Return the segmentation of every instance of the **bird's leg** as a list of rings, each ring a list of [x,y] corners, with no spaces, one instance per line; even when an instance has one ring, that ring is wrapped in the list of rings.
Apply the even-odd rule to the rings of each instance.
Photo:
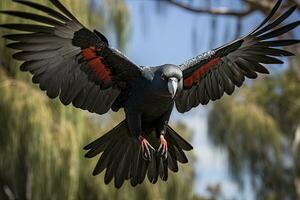
[[[138,138],[140,142],[142,154],[144,159],[147,160],[151,160],[151,151],[154,152],[155,150],[150,144],[143,136],[139,136]]]
[[[168,145],[166,140],[164,136],[164,134],[161,134],[159,139],[160,141],[160,145],[158,149],[158,153],[160,153],[163,158],[167,159],[168,149]]]
[[[155,150],[150,144],[142,135],[142,130],[141,113],[139,112],[133,112],[129,110],[126,110],[126,116],[128,124],[128,126],[130,131],[133,135],[135,137],[139,140],[140,144],[140,150],[142,153],[142,155],[145,160],[149,160],[151,159],[151,155]]]
[[[174,106],[174,101],[169,107],[168,109],[161,118],[158,123],[156,129],[157,134],[159,134],[159,141],[160,145],[157,151],[164,159],[167,159],[168,151],[168,145],[166,140],[165,137],[166,131],[167,133],[168,124],[172,110]]]

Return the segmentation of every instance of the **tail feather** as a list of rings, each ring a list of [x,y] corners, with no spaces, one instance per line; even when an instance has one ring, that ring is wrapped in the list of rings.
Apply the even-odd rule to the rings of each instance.
[[[175,154],[171,154],[169,150],[168,155],[168,167],[171,171],[176,172],[178,172],[178,166]]]
[[[167,181],[168,177],[168,169],[174,172],[178,172],[178,162],[187,164],[188,160],[184,152],[192,149],[192,146],[179,135],[169,126],[168,126],[165,137],[168,143],[168,158],[164,159],[156,152],[152,153],[152,159],[149,161],[144,160],[141,153],[141,149],[138,140],[131,136],[126,121],[123,121],[106,134],[83,148],[88,151],[85,156],[91,158],[101,154],[93,172],[93,175],[97,175],[106,169],[104,179],[104,183],[109,184],[114,179],[115,188],[120,188],[123,184],[125,180],[129,180],[132,186],[135,186],[142,183],[146,176],[151,183],[156,183],[159,177],[164,181]],[[156,150],[159,146],[159,140],[156,133],[152,131],[146,132],[145,137]]]
[[[120,128],[124,126],[125,121],[122,122],[107,133],[101,137],[87,145],[82,149],[87,150],[93,150],[101,148],[104,148],[105,145],[106,147],[111,140],[111,139],[115,137],[119,131],[116,130],[122,129]]]
[[[110,160],[109,164],[107,165],[107,169],[105,175],[105,183],[108,184],[110,183],[116,173],[118,166],[119,162],[121,159],[123,155],[124,154],[122,154],[126,148],[127,142],[124,142],[122,145],[122,142],[119,142],[119,145],[115,146],[115,147],[112,154],[113,157]]]
[[[130,157],[131,159],[132,149],[134,148],[131,148],[132,142],[133,141],[129,141],[127,144],[127,145],[124,156],[121,159],[121,161],[117,170],[116,169],[115,180],[115,186],[118,188],[120,188],[124,182],[127,176],[129,169],[130,171],[130,166],[131,162],[127,162],[131,160]]]
[[[149,161],[145,161],[142,157],[141,155],[139,159],[140,164],[137,172],[138,172],[137,176],[138,180],[138,184],[142,184],[142,183],[144,180],[146,176],[147,170],[149,165]]]
[[[155,184],[157,182],[158,178],[159,171],[158,170],[160,169],[158,169],[160,162],[160,157],[156,155],[155,154],[157,153],[152,153],[151,158],[152,156],[152,158],[149,165],[147,176],[149,181],[153,184]]]
[[[183,149],[178,148],[175,146],[174,146],[176,157],[177,158],[179,162],[183,163],[187,163],[188,161],[188,160],[185,154],[182,150]]]
[[[94,169],[93,174],[94,176],[100,174],[107,166],[109,162],[111,153],[111,149],[106,149],[101,156],[96,165]]]
[[[168,160],[164,159],[160,157],[159,173],[160,177],[163,181],[167,181],[168,177],[168,167],[169,163],[168,165]]]
[[[166,137],[170,139],[172,142],[173,143],[180,148],[186,151],[189,151],[193,149],[192,145],[191,145],[186,141],[174,130],[169,126],[167,128],[167,132]]]
[[[127,178],[132,180],[130,180],[132,186],[136,186],[138,183],[138,173],[139,165],[141,165],[140,159],[142,159],[140,151],[138,147],[139,146],[134,145],[133,148],[133,152],[134,152],[132,156],[132,161],[130,169],[131,169],[129,174]]]

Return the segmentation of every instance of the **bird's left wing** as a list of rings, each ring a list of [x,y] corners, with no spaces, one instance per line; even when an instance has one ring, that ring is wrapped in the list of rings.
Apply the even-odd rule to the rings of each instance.
[[[284,62],[275,57],[288,56],[294,55],[292,53],[275,47],[281,47],[295,44],[300,42],[299,40],[271,40],[293,29],[299,25],[300,20],[278,28],[277,26],[283,22],[294,11],[296,7],[292,7],[272,22],[270,20],[276,12],[281,4],[281,0],[279,0],[274,7],[269,15],[256,29],[246,36],[236,40],[228,44],[198,56],[188,61],[180,66],[183,71],[183,91],[176,96],[176,107],[179,112],[187,112],[193,107],[197,107],[200,103],[204,105],[210,101],[219,99],[223,96],[224,92],[231,96],[236,86],[240,87],[243,83],[246,77],[253,79],[257,78],[257,73],[269,73],[267,69],[261,64],[280,64]]]
[[[3,37],[16,42],[6,45],[10,48],[15,49],[20,51],[13,55],[14,58],[24,62],[21,66],[21,70],[33,73],[33,82],[38,83],[41,89],[47,91],[47,95],[51,98],[59,97],[62,103],[66,105],[71,103],[76,107],[95,113],[102,114],[106,113],[119,95],[122,89],[126,88],[128,82],[140,76],[141,74],[141,69],[116,50],[110,48],[107,39],[100,33],[96,31],[92,32],[86,28],[57,0],[49,0],[56,9],[53,9],[31,1],[17,0],[13,1],[35,9],[49,16],[29,12],[19,11],[0,11],[2,13],[34,21],[34,24],[2,24],[1,27],[27,32],[25,33],[11,34]]]

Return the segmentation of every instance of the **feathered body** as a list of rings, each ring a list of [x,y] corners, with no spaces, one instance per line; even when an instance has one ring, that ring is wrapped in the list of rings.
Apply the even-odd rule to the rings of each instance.
[[[87,152],[86,157],[90,158],[101,154],[93,173],[97,175],[106,169],[104,181],[108,184],[114,178],[116,188],[121,187],[125,180],[129,180],[133,186],[142,183],[147,175],[150,182],[156,183],[159,177],[166,182],[168,178],[168,169],[178,172],[178,162],[187,163],[188,161],[184,152],[192,149],[191,145],[186,141],[168,125],[174,105],[180,113],[186,112],[200,104],[205,105],[210,101],[220,99],[225,93],[231,96],[236,86],[240,87],[246,78],[255,79],[258,73],[269,73],[263,64],[279,64],[283,62],[276,57],[289,56],[294,54],[280,48],[299,43],[299,40],[276,40],[275,38],[297,27],[300,23],[297,21],[277,28],[283,21],[292,14],[296,7],[292,7],[273,20],[275,14],[279,8],[281,0],[277,2],[267,18],[251,33],[230,43],[202,54],[191,59],[179,66],[169,64],[155,67],[139,67],[117,50],[109,47],[109,42],[103,34],[97,31],[91,31],[86,28],[57,0],[49,0],[57,10],[30,1],[14,0],[16,2],[35,9],[47,15],[42,15],[20,11],[1,11],[5,14],[38,22],[43,25],[29,24],[2,24],[0,27],[26,32],[19,34],[10,34],[2,37],[14,41],[6,46],[20,51],[12,56],[18,60],[24,61],[19,69],[33,73],[33,81],[52,98],[58,97],[63,104],[67,105],[71,103],[78,108],[99,114],[104,114],[110,110],[117,111],[123,107],[126,115],[125,119],[113,129],[84,148]]]

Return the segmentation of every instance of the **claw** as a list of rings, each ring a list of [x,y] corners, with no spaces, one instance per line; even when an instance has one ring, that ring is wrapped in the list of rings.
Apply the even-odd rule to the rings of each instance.
[[[141,145],[142,154],[144,159],[147,160],[151,160],[151,151],[153,151],[154,153],[155,150],[150,144],[143,136],[139,136],[139,140]]]
[[[157,153],[160,153],[163,158],[164,156],[164,159],[167,159],[168,149],[167,141],[165,139],[163,135],[160,135],[160,145],[157,151],[159,152]]]

